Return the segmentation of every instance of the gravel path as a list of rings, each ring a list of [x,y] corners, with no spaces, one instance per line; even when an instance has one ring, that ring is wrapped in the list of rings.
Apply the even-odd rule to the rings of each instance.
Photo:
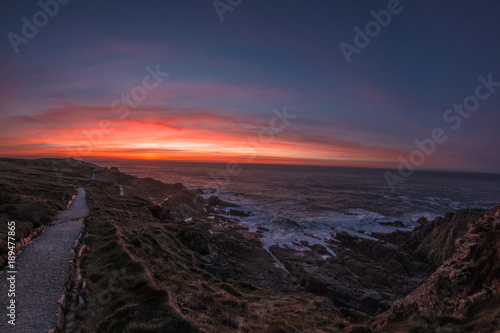
[[[55,326],[58,310],[58,301],[63,293],[65,283],[67,279],[68,263],[71,259],[71,251],[77,238],[83,227],[83,220],[89,213],[85,198],[85,192],[84,188],[80,188],[69,209],[60,213],[53,221],[53,225],[49,227],[16,257],[15,292],[15,298],[8,297],[9,285],[7,278],[12,274],[4,273],[0,275],[0,332],[27,332],[44,333]],[[11,299],[15,299],[15,326],[8,323],[9,319],[7,307]]]

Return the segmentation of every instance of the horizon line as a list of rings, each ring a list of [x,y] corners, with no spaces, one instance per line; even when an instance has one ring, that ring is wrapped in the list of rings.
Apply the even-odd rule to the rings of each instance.
[[[82,157],[80,159],[65,157],[30,156],[26,156],[22,157],[18,156],[0,156],[0,159],[28,160],[49,159],[61,160],[70,159],[87,163],[93,164],[101,162],[123,161],[136,162],[159,162],[182,163],[218,164],[237,163],[243,165],[267,165],[290,166],[317,167],[340,168],[363,169],[375,169],[389,171],[398,170],[398,168],[393,166],[370,166],[348,165],[341,165],[312,163],[288,162],[284,161],[276,162],[271,162],[267,161],[263,162],[250,162],[228,161],[204,160],[158,159],[130,158],[108,158]],[[421,171],[430,172],[466,173],[496,175],[500,175],[500,171],[495,172],[491,171],[482,171],[458,169],[452,169],[420,168],[415,168],[415,172]]]

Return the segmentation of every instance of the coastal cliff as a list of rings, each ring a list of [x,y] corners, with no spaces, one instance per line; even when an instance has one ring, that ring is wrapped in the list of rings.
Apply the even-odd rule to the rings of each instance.
[[[393,303],[389,310],[373,319],[372,323],[374,327],[381,328],[392,326],[396,327],[409,321],[419,321],[425,329],[431,330],[439,326],[448,326],[448,330],[441,330],[445,332],[469,332],[474,330],[479,332],[498,332],[500,328],[500,309],[499,305],[500,285],[500,204],[493,209],[485,213],[478,219],[469,219],[467,224],[463,224],[456,236],[448,239],[454,243],[453,254],[444,256],[449,252],[446,243],[436,243],[434,247],[428,246],[430,258],[442,257],[442,263],[424,284],[405,297]],[[461,216],[457,213],[453,215],[448,225],[452,225]],[[448,235],[453,234],[458,228],[449,229]],[[437,251],[441,245],[442,251]]]
[[[14,219],[26,225],[24,234],[43,224],[66,205],[77,187],[86,188],[90,213],[83,238],[84,248],[81,259],[81,280],[76,292],[81,302],[74,310],[73,330],[81,332],[335,332],[465,332],[472,327],[481,327],[482,332],[495,332],[500,324],[498,301],[499,283],[499,225],[500,205],[491,211],[463,210],[430,221],[419,219],[420,225],[411,231],[396,231],[390,234],[373,234],[369,237],[357,237],[344,232],[336,233],[326,246],[302,244],[309,249],[302,251],[274,246],[265,251],[259,232],[252,233],[238,223],[238,217],[249,214],[216,197],[207,198],[201,190],[189,190],[181,184],[165,184],[150,178],[139,178],[122,173],[116,168],[109,169],[82,162],[52,159],[30,160],[2,159],[0,214],[3,229],[6,221]],[[38,207],[41,218],[30,207]]]

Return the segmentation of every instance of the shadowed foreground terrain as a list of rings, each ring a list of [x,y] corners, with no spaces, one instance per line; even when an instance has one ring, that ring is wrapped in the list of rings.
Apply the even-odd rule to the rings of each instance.
[[[27,234],[34,228],[51,220],[56,212],[63,209],[78,187],[86,188],[90,215],[86,221],[83,252],[80,264],[82,278],[79,282],[75,299],[81,299],[69,327],[76,332],[418,332],[467,332],[473,329],[483,332],[497,332],[500,324],[499,299],[499,234],[500,206],[490,211],[465,210],[430,221],[421,218],[419,227],[410,232],[397,231],[388,235],[375,235],[379,240],[361,239],[339,232],[329,243],[329,249],[315,245],[300,254],[291,249],[272,247],[269,253],[263,249],[259,233],[252,233],[238,224],[236,217],[247,214],[213,196],[205,200],[200,190],[188,190],[181,184],[168,185],[149,178],[141,179],[121,173],[115,168],[108,169],[72,160],[19,160],[1,159],[0,191],[0,231],[4,242],[7,221],[14,220],[21,226],[20,232]],[[0,254],[5,256],[5,250],[0,243]],[[333,250],[337,256],[331,256],[329,250]]]
[[[80,188],[77,196],[73,201],[69,209],[58,214],[54,224],[44,230],[42,234],[38,237],[17,256],[15,266],[15,294],[15,318],[11,317],[9,319],[15,326],[10,324],[3,320],[0,323],[0,332],[6,332],[12,331],[19,332],[47,332],[54,327],[59,310],[57,302],[63,294],[64,286],[67,279],[68,263],[71,257],[70,251],[83,228],[83,219],[89,214],[85,201],[85,190]],[[2,274],[0,281],[0,307],[5,310],[9,305],[7,297],[10,281]],[[12,276],[8,272],[6,276]]]

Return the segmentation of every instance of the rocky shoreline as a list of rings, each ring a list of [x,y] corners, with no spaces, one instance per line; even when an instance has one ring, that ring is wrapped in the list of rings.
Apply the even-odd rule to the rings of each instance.
[[[88,193],[90,214],[83,239],[85,247],[81,260],[81,276],[87,287],[78,294],[84,302],[74,311],[75,321],[73,326],[83,332],[99,331],[146,332],[208,332],[213,331],[236,332],[466,332],[472,327],[481,327],[482,332],[495,332],[500,326],[500,314],[498,305],[500,266],[499,235],[500,205],[490,211],[462,210],[431,221],[421,218],[415,230],[371,235],[372,239],[357,237],[344,232],[338,233],[325,246],[302,244],[310,249],[302,251],[274,246],[264,250],[260,232],[252,233],[238,223],[238,217],[249,214],[216,197],[204,198],[202,190],[189,190],[181,184],[168,185],[149,178],[140,179],[120,172],[115,168],[108,169],[81,162],[49,159],[27,161],[2,159],[0,164],[6,165],[2,177],[20,188],[57,180],[62,188],[84,187]],[[14,172],[20,164],[25,174],[44,174],[37,179],[26,176],[18,179],[8,172]],[[5,219],[19,218],[10,213],[16,194],[10,198],[10,211],[1,210],[0,215]]]

